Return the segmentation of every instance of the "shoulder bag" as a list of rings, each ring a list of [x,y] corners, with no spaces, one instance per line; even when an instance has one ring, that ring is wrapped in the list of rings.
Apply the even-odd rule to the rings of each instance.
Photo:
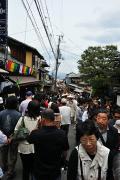
[[[13,139],[17,141],[21,141],[26,140],[30,132],[28,129],[28,128],[25,127],[24,116],[22,118],[21,124],[18,129],[18,130],[15,131],[13,135]]]

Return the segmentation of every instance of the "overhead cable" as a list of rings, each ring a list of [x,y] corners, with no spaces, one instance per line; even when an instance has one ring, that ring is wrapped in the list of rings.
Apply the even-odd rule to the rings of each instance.
[[[49,13],[47,5],[46,0],[43,1],[45,1],[45,5],[48,17],[48,18],[50,25],[52,33],[53,38],[55,45],[56,46],[57,46],[56,43],[53,30],[52,23],[51,22]]]
[[[38,27],[37,28],[35,27],[34,23],[28,11],[28,9],[27,9],[26,4],[24,3],[24,0],[22,0],[23,5],[26,11],[34,29],[41,45],[41,46],[43,49],[44,50],[43,45],[44,43],[43,44],[41,43],[41,39],[42,38],[40,33],[38,34],[38,29],[39,29]],[[45,49],[46,49],[47,54],[49,55],[50,58],[50,56],[46,48],[46,46]],[[45,46],[45,45],[44,45]]]
[[[54,56],[55,60],[56,58],[56,54],[53,48],[49,35],[46,27],[42,13],[39,2],[38,0],[34,0],[36,6],[40,17],[45,31],[49,42],[50,46],[52,50],[52,52]]]

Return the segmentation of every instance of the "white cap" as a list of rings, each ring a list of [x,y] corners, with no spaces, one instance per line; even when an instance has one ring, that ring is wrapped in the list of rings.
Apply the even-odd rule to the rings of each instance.
[[[61,101],[61,103],[67,103],[67,100],[64,98],[62,98]]]
[[[70,98],[74,99],[75,98],[74,95],[71,94],[66,97],[68,98]]]

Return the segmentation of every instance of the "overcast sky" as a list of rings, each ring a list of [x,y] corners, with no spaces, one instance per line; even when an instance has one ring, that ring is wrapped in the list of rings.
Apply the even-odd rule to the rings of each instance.
[[[54,39],[56,43],[53,44],[54,48],[56,49],[58,39],[58,35],[64,35],[60,45],[61,51],[63,58],[59,67],[59,73],[78,72],[77,66],[77,62],[79,59],[82,52],[90,46],[96,46],[100,45],[102,46],[110,44],[117,45],[120,47],[120,0],[39,0],[39,2],[42,2],[41,7],[43,8],[46,21],[49,31],[50,29],[50,34],[54,34]],[[24,0],[25,3],[29,2],[30,6],[38,27],[43,40],[45,45],[45,47],[37,37],[32,25],[26,12],[21,0],[9,0],[8,9],[8,34],[12,37],[17,39],[27,44],[36,48],[45,58],[50,66],[50,70],[54,69],[55,60],[53,56],[42,24],[39,15],[35,6],[34,0]],[[51,22],[53,33],[51,29],[50,22]],[[30,8],[28,13],[31,13]]]

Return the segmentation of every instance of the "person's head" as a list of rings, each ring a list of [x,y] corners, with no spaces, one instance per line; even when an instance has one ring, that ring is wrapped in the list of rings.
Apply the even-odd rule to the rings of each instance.
[[[60,113],[58,105],[56,103],[52,103],[51,105],[51,109],[55,112],[53,113]]]
[[[67,103],[67,99],[63,98],[61,99],[61,103],[64,107]]]
[[[54,111],[51,109],[46,109],[42,111],[41,116],[41,121],[42,125],[53,125],[54,123],[55,118]]]
[[[113,117],[115,121],[119,119],[120,119],[120,106],[118,109],[117,107],[114,111]]]
[[[31,91],[27,91],[26,94],[26,98],[28,99],[32,99],[33,93]]]
[[[75,99],[74,95],[71,94],[67,96],[68,101],[73,101],[74,97]]]
[[[99,129],[103,130],[107,129],[109,117],[108,119],[108,111],[107,113],[106,109],[101,109],[99,110],[98,110],[96,118],[96,122],[99,128]]]
[[[88,119],[89,120],[84,121],[81,125],[79,129],[79,133],[80,141],[81,145],[83,146],[87,153],[91,154],[91,155],[96,153],[96,149],[97,145],[98,133],[96,132],[98,132],[96,127],[93,121],[92,121]]]
[[[17,109],[18,103],[18,101],[16,97],[14,96],[9,96],[6,100],[5,108],[6,107],[8,109]]]
[[[35,93],[34,98],[33,100],[39,103],[40,103],[42,99],[41,100],[41,95],[40,94],[36,94]]]
[[[30,101],[28,104],[27,111],[28,109],[27,113],[29,117],[31,117],[35,118],[39,116],[40,114],[40,107],[39,103],[38,103],[34,101]]]

